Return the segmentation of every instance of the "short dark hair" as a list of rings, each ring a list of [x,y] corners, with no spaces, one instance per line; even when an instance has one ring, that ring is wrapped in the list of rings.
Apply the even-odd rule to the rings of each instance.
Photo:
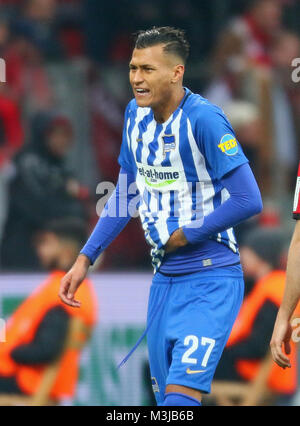
[[[74,217],[66,217],[54,219],[48,222],[42,227],[41,232],[50,232],[54,234],[59,238],[70,240],[76,243],[81,246],[86,242],[87,236],[87,227],[85,222],[81,219]]]
[[[154,27],[150,29],[140,31],[136,33],[135,46],[136,49],[141,49],[153,46],[159,44],[164,44],[164,51],[167,53],[172,53],[180,57],[185,63],[189,55],[190,47],[189,43],[186,38],[184,30],[172,28],[174,27],[164,26],[166,27]]]

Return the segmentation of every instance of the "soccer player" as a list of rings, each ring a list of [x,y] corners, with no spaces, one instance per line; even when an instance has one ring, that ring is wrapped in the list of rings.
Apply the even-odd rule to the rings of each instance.
[[[121,167],[118,184],[107,204],[92,234],[71,269],[61,281],[60,297],[64,302],[73,306],[81,306],[74,294],[90,266],[130,219],[130,205],[139,196],[138,210],[146,238],[152,248],[151,253],[154,275],[148,303],[147,333],[150,367],[153,387],[158,405],[173,406],[201,405],[202,393],[209,393],[214,372],[241,304],[244,285],[237,244],[232,226],[261,211],[262,203],[257,184],[232,128],[221,109],[182,85],[189,45],[182,30],[167,27],[161,27],[139,32],[129,65],[129,76],[134,95],[125,112],[123,137],[119,162]],[[116,217],[109,214],[117,200],[118,207]],[[137,188],[137,196],[132,189],[134,183]]]
[[[272,338],[270,343],[272,355],[275,362],[282,368],[290,368],[291,366],[290,360],[287,355],[289,355],[291,350],[290,345],[290,340],[292,332],[290,320],[300,299],[300,216],[300,162],[299,164],[298,173],[294,198],[293,214],[293,218],[297,220],[293,235],[289,249],[287,265],[287,273],[285,291],[283,299],[276,318]],[[283,352],[282,345],[284,345],[285,355]]]

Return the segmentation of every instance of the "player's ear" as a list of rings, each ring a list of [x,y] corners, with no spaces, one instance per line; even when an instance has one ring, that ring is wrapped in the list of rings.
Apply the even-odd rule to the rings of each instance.
[[[178,64],[174,67],[173,71],[173,75],[171,81],[172,84],[176,83],[181,80],[183,79],[184,69],[185,71],[184,65],[180,64]]]

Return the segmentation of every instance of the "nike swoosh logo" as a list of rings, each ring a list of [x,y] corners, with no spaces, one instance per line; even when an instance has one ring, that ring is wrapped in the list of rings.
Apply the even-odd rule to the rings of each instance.
[[[192,370],[189,368],[187,368],[186,373],[189,374],[195,374],[205,372],[205,370]]]

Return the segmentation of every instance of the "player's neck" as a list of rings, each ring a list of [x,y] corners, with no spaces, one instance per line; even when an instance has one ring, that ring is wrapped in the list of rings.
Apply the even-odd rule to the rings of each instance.
[[[183,87],[181,85],[177,90],[172,93],[171,97],[167,99],[165,104],[160,104],[159,106],[155,107],[152,108],[154,114],[155,120],[159,123],[163,123],[167,121],[168,119],[178,107],[180,104],[182,100],[185,95],[185,91]]]

